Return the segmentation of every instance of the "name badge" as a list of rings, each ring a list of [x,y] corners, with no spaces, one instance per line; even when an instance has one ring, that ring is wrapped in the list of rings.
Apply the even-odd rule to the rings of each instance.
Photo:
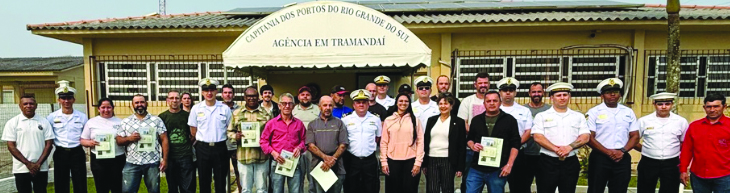
[[[599,119],[603,120],[608,118],[609,117],[605,114],[601,114],[603,115],[599,115],[598,118]]]
[[[653,130],[655,128],[653,127],[647,127],[646,130]]]
[[[206,115],[202,112],[198,112],[197,115],[199,117],[203,117]]]
[[[59,117],[55,117],[57,118],[54,118],[53,122],[56,123],[61,123],[61,119]]]

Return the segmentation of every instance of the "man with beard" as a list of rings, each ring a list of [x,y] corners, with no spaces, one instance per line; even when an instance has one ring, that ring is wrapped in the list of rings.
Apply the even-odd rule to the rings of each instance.
[[[538,113],[534,120],[534,124],[531,130],[535,142],[541,146],[539,164],[539,171],[536,178],[537,192],[542,193],[554,193],[557,187],[560,193],[574,193],[579,176],[580,168],[580,164],[576,154],[579,148],[589,141],[590,137],[590,132],[586,124],[585,116],[579,112],[574,111],[568,108],[571,96],[570,92],[573,88],[572,84],[561,82],[557,82],[546,88],[550,94],[550,98],[554,107],[544,112]]]
[[[166,134],[166,128],[163,120],[156,116],[150,115],[147,111],[147,101],[143,95],[138,94],[133,97],[132,104],[135,113],[122,120],[121,127],[117,133],[116,140],[118,145],[126,146],[126,164],[123,170],[123,177],[122,192],[137,192],[139,188],[141,179],[144,178],[145,186],[150,193],[160,193],[159,181],[161,172],[165,172],[168,160],[168,138]],[[144,139],[146,141],[150,140],[155,147],[153,151],[143,151],[144,145],[150,145],[139,141],[146,137],[152,137],[155,139]]]
[[[433,81],[433,79],[427,76],[421,76],[415,79],[417,88],[417,92],[418,100],[411,103],[412,109],[415,117],[419,119],[421,124],[427,123],[428,118],[435,116],[440,114],[437,103],[433,101],[429,98],[431,92],[431,88]]]
[[[280,110],[277,103],[272,100],[273,97],[275,93],[274,92],[273,88],[269,85],[264,85],[260,88],[260,92],[262,100],[261,99],[260,104],[272,117],[276,117],[280,114]]]
[[[369,105],[368,112],[372,113],[373,115],[378,116],[383,122],[388,115],[389,116],[385,107],[376,102],[376,97],[375,95],[371,95],[369,99]],[[377,92],[376,87],[377,87],[375,83],[370,83],[366,85],[365,90],[367,90],[371,93],[375,93]]]
[[[69,81],[63,80],[59,82],[59,87],[55,91],[61,108],[47,116],[47,121],[52,125],[55,136],[54,142],[56,149],[53,154],[54,172],[54,179],[55,191],[66,193],[70,191],[69,181],[72,181],[74,187],[86,187],[87,183],[86,155],[84,150],[80,143],[81,136],[84,126],[88,120],[87,115],[79,111],[72,109],[75,102],[75,97],[76,89],[69,86]],[[75,193],[84,193],[88,191],[84,188],[73,189]],[[71,177],[69,180],[69,173]]]
[[[221,96],[224,104],[230,108],[232,113],[233,112],[241,107],[234,101],[235,96],[235,92],[232,84],[223,84]],[[235,179],[234,183],[239,181],[239,172],[236,161],[236,152],[237,144],[235,139],[228,138],[227,145],[228,155],[230,158],[230,162],[234,170]],[[237,183],[237,187],[241,187],[241,183]]]
[[[475,79],[474,86],[477,92],[475,94],[468,96],[464,98],[458,110],[457,116],[465,120],[467,125],[467,134],[468,136],[469,126],[473,117],[484,112],[485,108],[483,104],[484,100],[484,95],[488,92],[490,87],[489,78],[489,74],[486,72],[481,72],[475,75]],[[473,154],[473,151],[466,151],[466,167],[463,173],[463,176],[468,176],[470,166]],[[461,192],[466,192],[466,178],[464,177],[461,184]]]
[[[330,96],[332,97],[335,104],[335,108],[333,110],[333,116],[338,117],[336,118],[341,118],[353,112],[353,109],[350,108],[344,105],[345,97],[345,95],[350,92],[345,90],[345,86],[337,85],[332,88],[331,94]]]
[[[256,87],[252,86],[245,89],[245,99],[246,103],[244,108],[239,109],[232,114],[234,114],[232,122],[229,124],[227,134],[229,138],[235,138],[240,145],[243,140],[253,143],[260,135],[266,122],[271,118],[270,114],[258,103],[259,97]],[[248,193],[253,192],[254,186],[258,193],[263,193],[268,191],[270,162],[268,156],[264,154],[260,147],[243,147],[239,146],[237,149],[237,159],[241,175],[240,183],[242,186],[238,189],[242,192]],[[241,132],[245,129],[248,131],[252,130],[256,131],[257,128],[249,128],[251,127],[242,128],[241,125],[255,125],[257,124],[261,126],[258,129],[259,133],[254,136],[244,136]]]
[[[174,193],[180,192],[187,193],[194,193],[196,190],[195,166],[193,165],[192,136],[186,123],[190,113],[181,109],[181,99],[180,92],[176,90],[172,90],[168,92],[166,102],[170,108],[158,116],[164,122],[169,143],[170,152],[168,154],[169,158],[167,164],[167,180],[169,192]]]
[[[540,146],[536,143],[534,141],[530,134],[532,130],[525,130],[522,140],[526,137],[527,141],[523,141],[523,145],[515,162],[515,166],[509,180],[510,190],[512,192],[518,193],[531,191],[531,185],[539,170],[538,163],[540,152]],[[546,104],[542,101],[544,93],[543,86],[540,82],[533,82],[530,86],[528,93],[531,101],[524,105],[530,112],[533,119],[538,113],[546,111],[552,107],[550,104]],[[532,124],[529,125],[531,128]]]
[[[530,102],[524,105],[526,107],[531,111],[533,117],[538,113],[550,109],[551,105],[543,102],[544,91],[543,86],[540,82],[533,82],[530,87],[528,93],[530,98]],[[539,145],[537,150],[539,151]]]
[[[659,189],[659,193],[679,193],[680,178],[677,178],[680,174],[678,166],[680,161],[679,160],[680,150],[686,134],[689,125],[686,119],[676,114],[671,112],[676,97],[676,93],[669,93],[663,92],[650,96],[656,111],[639,119],[640,128],[639,133],[642,142],[637,144],[635,149],[641,152],[642,156],[637,168],[638,175],[637,184],[637,192],[656,192],[657,181],[661,181]]]
[[[622,89],[623,83],[619,78],[609,78],[600,82],[597,87],[597,92],[600,93],[604,102],[589,110],[586,114],[588,127],[591,132],[591,139],[588,144],[593,150],[589,156],[588,177],[588,193],[603,193],[607,185],[610,193],[626,193],[631,177],[631,157],[628,152],[639,142],[639,123],[632,109],[618,103],[623,93]]]
[[[2,158],[5,159],[12,159],[12,172],[15,178],[15,185],[18,192],[26,192],[45,193],[48,180],[48,173],[49,167],[47,159],[52,149],[54,134],[51,126],[48,121],[36,113],[37,105],[35,98],[29,95],[25,95],[20,98],[19,106],[22,113],[6,121],[2,135],[2,140],[7,142],[7,148],[13,158]]]
[[[520,150],[523,146],[523,144],[531,137],[530,130],[533,124],[533,118],[531,113],[528,108],[515,103],[516,91],[519,87],[519,81],[511,77],[507,77],[498,81],[497,85],[502,101],[500,108],[502,111],[513,116],[517,120],[520,138]],[[518,154],[517,159],[514,164],[513,171],[508,180],[510,188],[510,192],[514,192],[527,193],[531,192],[531,187],[533,176],[521,175],[516,175],[517,170],[528,168],[530,166],[523,164],[521,159],[526,159]]]
[[[306,143],[312,155],[311,160],[307,166],[310,171],[314,169],[322,161],[321,170],[326,171],[332,169],[337,175],[337,180],[326,192],[328,193],[337,193],[341,192],[343,182],[345,175],[343,160],[339,159],[346,150],[347,144],[349,143],[347,129],[341,120],[332,116],[333,102],[332,98],[328,96],[324,96],[320,98],[319,108],[323,111],[321,111],[320,117],[309,123],[306,133]],[[308,175],[310,192],[317,193],[323,193],[325,192],[321,187],[311,175]]]
[[[316,120],[320,115],[320,109],[317,105],[312,105],[311,100],[312,100],[311,89],[306,86],[301,86],[298,91],[298,95],[299,105],[295,106],[292,113],[294,117],[302,121],[305,126],[309,125],[310,122]],[[304,168],[309,169],[309,162],[312,156],[309,151],[305,151],[303,155],[305,159],[302,159],[303,163],[302,164],[306,167]],[[315,187],[309,186],[309,192],[315,192]],[[313,179],[308,174],[306,179],[311,183]],[[305,173],[306,174],[310,172],[307,170]]]
[[[343,159],[345,167],[346,175],[344,185],[344,192],[349,193],[377,193],[380,189],[380,181],[378,178],[378,160],[375,155],[376,154],[377,144],[379,144],[382,131],[382,121],[367,110],[369,106],[367,101],[370,96],[369,91],[360,89],[355,91],[351,96],[354,101],[355,112],[341,120],[347,128],[348,138],[349,143]]]
[[[320,113],[320,109],[317,105],[313,105],[311,101],[312,101],[312,96],[310,87],[305,86],[299,87],[297,98],[298,96],[299,104],[293,108],[293,116],[299,119],[303,122],[305,126],[310,122],[318,118]]]
[[[229,165],[226,141],[227,139],[226,130],[231,120],[232,114],[230,108],[221,102],[216,100],[216,95],[218,91],[216,86],[219,82],[209,78],[203,78],[199,83],[204,98],[204,102],[194,105],[190,113],[187,123],[190,127],[192,135],[197,140],[194,144],[196,151],[197,162],[199,177],[200,193],[209,193],[211,190],[210,184],[214,177],[215,183],[215,192],[225,192],[227,188]]]
[[[454,104],[452,106],[451,116],[458,116],[458,110],[460,106],[461,103],[452,93],[448,92],[450,88],[450,80],[448,76],[444,75],[440,75],[437,79],[436,86],[437,84],[438,93],[431,97],[431,100],[438,103],[438,99],[439,95],[443,95],[447,97],[451,98],[454,100]]]
[[[388,90],[389,88],[390,78],[384,75],[380,75],[374,79],[377,89],[377,94],[375,93],[371,93],[372,95],[376,95],[376,97],[375,101],[379,104],[380,104],[385,108],[387,109],[395,104],[395,99],[394,99],[387,95]]]

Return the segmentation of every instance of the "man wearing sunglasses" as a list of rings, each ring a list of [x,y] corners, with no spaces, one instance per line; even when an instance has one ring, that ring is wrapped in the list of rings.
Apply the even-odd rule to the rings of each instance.
[[[418,100],[411,103],[414,115],[420,120],[421,124],[425,124],[431,116],[439,115],[440,113],[437,103],[431,100],[430,101],[431,87],[433,84],[433,79],[427,76],[421,76],[415,79],[415,83],[417,87],[417,94]]]
[[[659,193],[679,193],[680,178],[677,178],[680,174],[678,166],[679,162],[680,149],[689,125],[687,120],[671,111],[676,94],[664,92],[650,96],[654,101],[655,112],[639,119],[639,134],[643,141],[635,146],[636,150],[641,152],[642,156],[637,169],[638,171],[637,192],[655,192],[658,180],[661,180]]]
[[[591,135],[588,145],[593,149],[589,157],[588,178],[588,193],[603,193],[607,185],[610,193],[615,193],[626,192],[628,187],[631,175],[631,157],[628,152],[634,147],[639,140],[639,126],[638,121],[632,109],[618,103],[623,94],[622,91],[623,82],[617,78],[609,78],[600,82],[597,87],[597,90],[604,102],[587,111],[587,122]]]

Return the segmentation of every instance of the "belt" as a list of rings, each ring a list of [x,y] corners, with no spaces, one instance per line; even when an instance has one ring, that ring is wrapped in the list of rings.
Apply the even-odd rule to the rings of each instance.
[[[226,141],[224,140],[225,141],[215,142],[206,142],[198,140],[197,143],[205,144],[212,147],[213,146],[219,145],[223,144],[221,145],[226,145]]]
[[[60,146],[56,146],[58,145],[54,146],[57,148],[55,149],[66,151],[71,151],[77,148],[81,148],[81,146],[80,145],[75,147],[69,148],[64,147]]]
[[[364,157],[359,157],[355,155],[350,153],[351,156],[352,154],[352,156],[361,160],[375,157],[375,153],[372,153],[371,155]]]

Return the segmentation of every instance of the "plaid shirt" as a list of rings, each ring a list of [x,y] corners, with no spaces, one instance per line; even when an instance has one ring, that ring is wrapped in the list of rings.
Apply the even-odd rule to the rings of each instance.
[[[126,137],[131,135],[136,132],[138,133],[140,128],[148,127],[151,128],[155,128],[158,136],[163,134],[167,131],[163,121],[158,116],[153,116],[148,113],[143,119],[144,120],[139,120],[134,114],[122,120],[121,124],[121,128],[117,130],[117,135],[121,137]],[[138,142],[128,144],[126,148],[126,162],[137,165],[140,165],[158,163],[161,159],[162,152],[158,137],[158,142],[155,148],[155,152],[138,152],[137,149]]]
[[[259,132],[262,132],[266,123],[271,117],[269,113],[260,106],[258,108],[253,110],[249,110],[244,107],[242,107],[233,112],[232,120],[228,127],[227,132],[228,137],[232,139],[236,138],[236,133],[241,130],[240,125],[241,122],[259,122],[261,127]],[[265,162],[269,157],[265,155],[260,147],[242,147],[238,146],[237,149],[237,160],[243,164],[261,163]]]

